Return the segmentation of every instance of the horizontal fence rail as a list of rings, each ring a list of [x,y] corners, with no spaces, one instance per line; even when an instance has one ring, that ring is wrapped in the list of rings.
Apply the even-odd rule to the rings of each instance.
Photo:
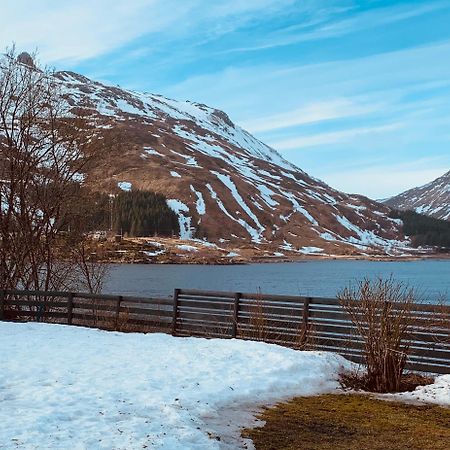
[[[172,326],[172,316],[173,300],[169,298],[139,298],[139,297],[82,293],[47,291],[0,290],[0,320],[42,321],[46,322],[73,325],[79,325],[119,331],[170,331]]]
[[[176,289],[174,295],[174,310],[173,333],[182,336],[224,337],[259,340],[300,349],[329,351],[338,353],[356,362],[363,362],[363,342],[348,314],[337,299],[245,293],[220,292]],[[414,322],[407,366],[409,370],[446,374],[450,373],[450,306],[418,304],[412,307]]]
[[[178,336],[224,337],[263,341],[299,349],[329,351],[338,353],[356,362],[363,362],[363,342],[349,316],[337,299],[259,294],[175,289],[173,298],[144,298],[129,296],[47,291],[0,290],[0,320],[37,321],[93,327],[119,331],[168,332]],[[412,313],[414,321],[407,365],[408,370],[446,374],[450,373],[450,306],[418,304],[413,306]]]

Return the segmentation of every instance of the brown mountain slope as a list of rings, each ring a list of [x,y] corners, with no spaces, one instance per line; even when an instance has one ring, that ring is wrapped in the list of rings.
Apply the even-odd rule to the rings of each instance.
[[[282,249],[296,249],[303,253],[346,253],[350,251],[369,252],[390,252],[402,246],[401,222],[388,218],[389,207],[360,196],[348,195],[335,190],[286,161],[276,152],[233,123],[225,113],[200,104],[174,101],[156,95],[139,93],[102,84],[70,72],[60,72],[56,75],[61,82],[67,100],[73,108],[82,109],[96,128],[93,139],[107,139],[110,133],[120,136],[120,144],[113,146],[104,161],[88,171],[85,182],[104,192],[117,192],[121,189],[149,189],[166,194],[169,206],[178,213],[182,238],[188,239],[194,236],[206,237],[210,241],[227,241],[241,243],[271,244]]]

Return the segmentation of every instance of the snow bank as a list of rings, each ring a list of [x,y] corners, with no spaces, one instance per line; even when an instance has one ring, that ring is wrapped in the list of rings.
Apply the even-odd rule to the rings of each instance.
[[[269,344],[248,341],[189,338],[176,338],[162,334],[124,334],[69,326],[33,323],[17,324],[0,322],[0,403],[0,447],[35,449],[134,449],[149,448],[173,450],[184,449],[219,449],[219,442],[207,434],[221,434],[210,423],[222,423],[220,410],[245,404],[266,403],[296,395],[312,395],[335,390],[337,373],[349,363],[341,357],[327,352],[301,352]]]
[[[432,403],[444,406],[450,407],[450,375],[446,375],[438,376],[433,384],[425,386],[418,386],[415,391],[396,394],[387,394],[383,396],[388,399],[411,402],[428,403]]]

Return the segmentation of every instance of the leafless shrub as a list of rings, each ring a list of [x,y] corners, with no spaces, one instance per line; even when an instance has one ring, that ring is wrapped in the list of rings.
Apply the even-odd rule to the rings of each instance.
[[[393,392],[399,390],[407,359],[413,339],[413,332],[417,319],[414,310],[414,306],[417,301],[417,296],[414,289],[396,281],[392,277],[387,279],[378,278],[375,282],[368,279],[361,280],[356,287],[348,287],[339,293],[338,297],[354,326],[357,334],[362,340],[364,361],[367,371],[364,384],[367,389],[377,392]]]

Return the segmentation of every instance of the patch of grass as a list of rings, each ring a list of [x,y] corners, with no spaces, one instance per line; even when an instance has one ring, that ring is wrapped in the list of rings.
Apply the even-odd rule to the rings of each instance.
[[[450,409],[434,406],[418,406],[378,400],[362,395],[324,395],[312,397],[300,398],[265,409],[259,418],[267,423],[263,427],[243,431],[243,436],[252,439],[257,450],[349,450],[353,449],[382,450],[448,450],[450,440]]]

